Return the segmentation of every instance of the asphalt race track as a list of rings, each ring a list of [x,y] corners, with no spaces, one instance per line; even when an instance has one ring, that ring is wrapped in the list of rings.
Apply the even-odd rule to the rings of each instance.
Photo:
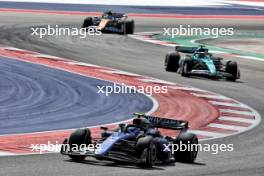
[[[240,101],[254,108],[260,113],[263,118],[264,114],[264,90],[264,84],[263,80],[264,65],[264,61],[246,60],[244,59],[238,60],[242,75],[241,81],[236,82],[216,81],[194,78],[186,79],[174,73],[167,73],[164,69],[164,57],[166,53],[173,50],[172,48],[141,42],[126,36],[106,34],[99,37],[89,37],[85,39],[66,37],[49,37],[42,39],[30,35],[30,27],[35,26],[42,26],[46,24],[59,24],[63,26],[79,26],[84,18],[80,16],[45,14],[39,15],[12,13],[5,12],[0,14],[0,44],[6,45],[39,52],[90,63],[115,68],[122,70],[158,78],[164,80],[185,84],[219,93]],[[216,155],[207,152],[200,153],[196,163],[191,165],[178,163],[174,165],[164,166],[159,166],[149,170],[138,169],[137,167],[123,165],[119,166],[110,162],[106,162],[86,161],[82,163],[74,163],[66,157],[56,154],[35,155],[23,156],[13,156],[0,158],[0,172],[6,176],[31,175],[51,175],[58,176],[63,175],[67,176],[80,175],[122,175],[126,176],[133,175],[156,175],[165,176],[169,175],[220,176],[240,176],[257,175],[262,176],[264,172],[264,154],[263,147],[264,135],[263,121],[259,126],[248,132],[236,136],[210,141],[211,144],[230,143],[234,144],[234,152],[223,152]],[[194,25],[205,26],[219,26],[223,27],[232,26],[237,30],[242,31],[250,31],[263,32],[264,26],[263,21],[229,20],[199,20],[153,19],[155,18],[148,19],[140,18],[136,20],[136,32],[149,31],[159,31],[164,27],[172,27],[177,24],[186,24],[190,23]]]

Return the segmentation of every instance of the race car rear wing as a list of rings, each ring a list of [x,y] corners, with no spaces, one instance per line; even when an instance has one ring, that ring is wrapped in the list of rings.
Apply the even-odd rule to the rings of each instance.
[[[193,47],[181,46],[176,46],[175,49],[177,52],[188,53],[194,53],[199,50],[203,51],[204,52],[208,52],[208,49],[201,45],[202,46],[197,47]]]
[[[124,18],[128,18],[127,14],[122,13],[118,13],[114,12],[114,14],[113,12],[111,16],[116,19]],[[105,12],[101,15],[103,16],[108,15],[107,13],[109,12]]]
[[[188,123],[188,121],[180,120],[169,119],[160,117],[151,116],[143,114],[137,113],[135,113],[133,114],[140,118],[141,117],[143,117],[149,120],[151,124],[152,127],[168,129],[175,130],[187,130],[189,128]]]

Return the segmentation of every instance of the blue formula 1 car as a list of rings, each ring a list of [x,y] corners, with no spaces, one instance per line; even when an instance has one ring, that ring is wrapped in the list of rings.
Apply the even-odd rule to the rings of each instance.
[[[96,158],[98,160],[108,160],[131,164],[135,164],[140,167],[148,168],[159,163],[168,163],[176,161],[191,163],[196,159],[198,150],[175,150],[175,145],[189,145],[198,144],[198,139],[196,135],[187,132],[189,122],[185,121],[168,119],[136,113],[134,114],[138,117],[135,117],[132,124],[120,124],[117,130],[110,131],[105,127],[101,127],[102,131],[100,139],[91,138],[91,131],[87,128],[75,130],[70,136],[71,137],[65,139],[61,148],[61,154],[69,156],[74,161],[83,161],[87,156]],[[162,136],[157,128],[161,128],[173,130],[177,130],[178,133],[175,132],[175,137]]]
[[[201,45],[200,47],[195,47],[176,46],[176,52],[167,54],[165,60],[165,67],[166,71],[174,72],[178,72],[183,76],[188,77],[193,75],[196,76],[204,76],[209,77],[214,79],[225,78],[230,81],[235,81],[240,78],[240,71],[238,65],[235,61],[224,61],[223,58],[213,56],[212,54],[208,52],[208,49]],[[181,57],[180,53],[186,53],[185,57]]]

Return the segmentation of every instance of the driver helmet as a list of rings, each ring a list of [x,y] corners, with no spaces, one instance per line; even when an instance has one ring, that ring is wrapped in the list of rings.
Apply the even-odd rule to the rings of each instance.
[[[108,19],[112,19],[113,18],[113,14],[112,11],[110,11],[106,12],[106,14]]]
[[[133,119],[133,124],[146,128],[147,127],[149,127],[150,123],[151,122],[147,119],[143,117],[139,117],[141,118],[137,118]]]
[[[202,44],[197,50],[197,52],[202,52],[206,53],[208,51]]]

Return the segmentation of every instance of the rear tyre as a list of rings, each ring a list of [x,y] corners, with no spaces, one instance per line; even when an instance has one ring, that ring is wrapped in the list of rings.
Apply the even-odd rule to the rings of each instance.
[[[239,72],[237,62],[233,61],[228,61],[226,64],[226,72],[231,74],[232,76],[230,77],[225,78],[229,81],[231,81],[235,82],[238,76]]]
[[[151,168],[155,163],[155,162],[157,159],[157,148],[152,136],[147,136],[145,137],[139,138],[136,145],[136,149],[135,153],[136,155],[140,160],[140,162],[138,164],[139,167],[147,168]]]
[[[180,54],[176,52],[177,53],[168,53],[165,58],[165,70],[171,72],[177,72],[178,68],[179,68]]]
[[[82,27],[83,28],[87,28],[93,25],[93,18],[91,17],[87,17],[84,21]]]
[[[77,150],[75,149],[79,150],[82,148],[80,148],[83,144],[87,145],[91,144],[91,135],[90,130],[86,128],[87,129],[78,129],[76,130],[70,135],[69,140],[70,151]],[[80,161],[84,160],[86,156],[76,155],[69,155],[70,158],[76,161]]]
[[[181,71],[181,75],[184,77],[190,77],[191,66],[191,62],[187,60],[188,61],[183,61]]]
[[[184,151],[177,150],[174,154],[175,161],[187,163],[192,163],[194,162],[196,158],[198,153],[198,149],[195,147],[191,147],[191,150],[188,150],[188,149]],[[175,145],[177,145],[179,149],[181,145],[184,146],[194,146],[198,144],[198,139],[196,135],[191,133],[182,133],[175,139],[174,144]]]

